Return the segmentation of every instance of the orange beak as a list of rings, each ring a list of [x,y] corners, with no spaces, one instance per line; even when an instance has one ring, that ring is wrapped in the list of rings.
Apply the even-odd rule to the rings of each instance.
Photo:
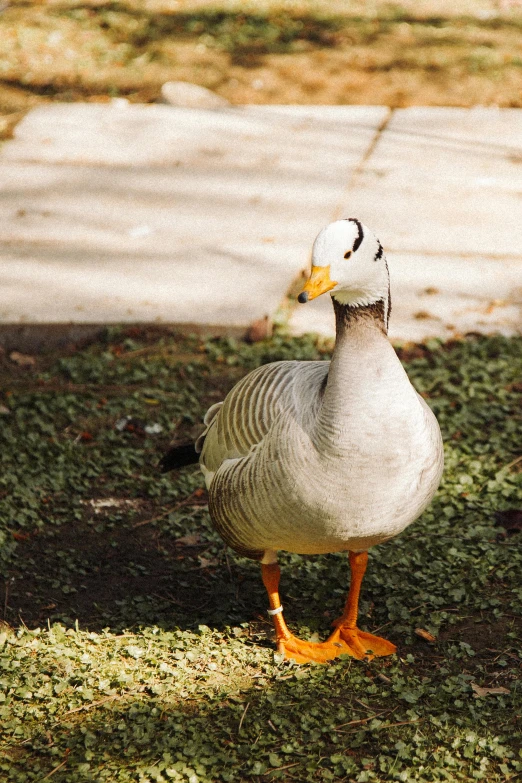
[[[330,277],[330,265],[326,266],[312,266],[311,274],[301,293],[298,295],[298,300],[301,304],[311,300],[332,289],[337,285],[337,281],[332,281]]]

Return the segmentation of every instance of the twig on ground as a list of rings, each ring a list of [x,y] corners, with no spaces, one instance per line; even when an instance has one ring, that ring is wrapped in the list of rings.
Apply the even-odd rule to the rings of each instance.
[[[279,771],[288,769],[296,766],[300,764],[302,762],[297,762],[281,767],[277,767],[263,774],[266,777],[276,772],[280,772]]]
[[[250,702],[248,702],[245,708],[241,717],[240,722],[238,728],[238,736],[240,732],[242,727],[242,725],[244,720],[247,712],[250,706]]]
[[[146,519],[134,524],[131,528],[135,529],[154,522],[159,520],[167,516],[171,513],[186,505],[192,503],[196,506],[203,505],[205,504],[199,504],[194,502],[195,500],[193,494],[188,497],[174,505],[170,507],[165,511],[158,515],[152,518]]]
[[[43,781],[47,780],[59,770],[64,766],[67,764],[67,757],[65,760],[58,765],[50,772],[43,778],[41,779],[41,783],[43,783]]]
[[[425,719],[421,718],[417,718],[407,721],[403,721],[390,724],[386,724],[380,727],[382,731],[382,729],[388,729],[388,728],[411,724],[420,722]]]
[[[348,726],[352,726],[366,723],[373,719],[382,715],[390,712],[390,710],[385,710],[374,714],[363,719],[353,720],[346,723],[341,724],[338,726],[334,727],[334,730],[337,730],[343,727]]]
[[[517,464],[522,461],[522,455],[520,456],[511,462],[507,464],[504,468],[506,470],[510,469],[510,468],[515,466]]]
[[[137,695],[139,691],[132,691],[127,693],[114,695],[105,698],[70,710],[63,715],[64,718],[72,714],[77,713],[83,711],[87,711],[108,702],[123,699],[128,697]],[[59,722],[58,722],[53,725],[59,725]]]
[[[371,710],[372,708],[368,705],[356,698],[354,698],[354,701],[363,707],[367,710]]]

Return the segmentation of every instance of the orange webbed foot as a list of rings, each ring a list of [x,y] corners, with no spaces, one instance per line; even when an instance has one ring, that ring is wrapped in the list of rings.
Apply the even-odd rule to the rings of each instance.
[[[283,655],[285,659],[293,659],[297,664],[312,663],[325,663],[342,655],[346,655],[361,660],[370,660],[376,657],[390,655],[396,652],[396,647],[390,642],[382,638],[369,633],[363,632],[356,628],[348,628],[340,625],[325,642],[316,643],[302,640],[291,634],[277,640],[278,652]]]
[[[394,654],[396,651],[396,646],[384,638],[365,632],[361,631],[357,628],[350,628],[340,623],[336,629],[341,639],[351,651],[350,653],[354,658],[371,660],[375,657],[381,657]]]
[[[325,663],[342,655],[369,660],[375,657],[390,655],[396,652],[396,646],[380,637],[359,630],[356,625],[359,591],[367,560],[367,553],[350,553],[350,562],[352,569],[352,581],[344,613],[334,624],[335,629],[327,641],[319,643],[304,641],[291,634],[283,618],[283,611],[278,592],[280,573],[277,563],[262,563],[263,580],[269,596],[270,606],[269,613],[274,623],[279,654],[300,664],[309,663]]]
[[[297,663],[301,664],[308,663],[325,663],[343,654],[351,655],[349,648],[339,636],[334,633],[327,641],[318,643],[305,641],[298,638],[291,634],[282,638],[278,638],[277,643],[278,652],[283,655],[285,659],[293,660]]]

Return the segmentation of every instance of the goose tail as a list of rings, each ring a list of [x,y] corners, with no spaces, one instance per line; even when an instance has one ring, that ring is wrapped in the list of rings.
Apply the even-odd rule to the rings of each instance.
[[[200,456],[192,442],[171,448],[161,459],[158,466],[161,472],[164,473],[198,463]]]

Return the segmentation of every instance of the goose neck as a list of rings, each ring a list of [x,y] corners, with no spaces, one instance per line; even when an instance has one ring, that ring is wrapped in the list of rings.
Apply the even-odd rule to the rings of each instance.
[[[377,329],[387,335],[387,328],[386,324],[388,315],[384,298],[366,305],[359,305],[341,304],[334,296],[332,299],[336,322],[336,346],[346,336],[363,328]]]
[[[356,432],[369,417],[377,420],[382,415],[390,385],[402,382],[403,369],[387,337],[384,316],[386,304],[382,301],[359,307],[338,304],[333,300],[337,323],[336,342],[319,413],[315,433],[316,444],[320,451],[329,452],[332,448],[335,453],[350,445],[346,440],[346,432]]]

